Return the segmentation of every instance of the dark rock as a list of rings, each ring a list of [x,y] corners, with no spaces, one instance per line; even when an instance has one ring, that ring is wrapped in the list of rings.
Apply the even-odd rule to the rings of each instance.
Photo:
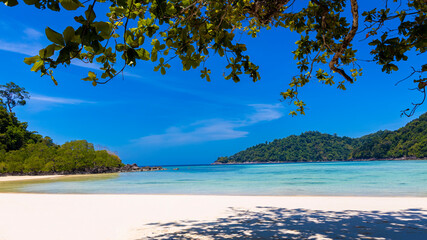
[[[112,168],[104,167],[100,166],[100,167],[87,168],[83,170],[65,171],[56,172],[52,171],[48,172],[42,172],[20,173],[0,173],[0,176],[26,176],[49,175],[66,175],[89,174],[111,173],[126,172],[135,172],[150,171],[154,171],[165,170],[165,169],[159,166],[153,167],[140,167],[136,165],[138,164],[133,163],[135,164],[128,164],[121,167],[116,167]]]

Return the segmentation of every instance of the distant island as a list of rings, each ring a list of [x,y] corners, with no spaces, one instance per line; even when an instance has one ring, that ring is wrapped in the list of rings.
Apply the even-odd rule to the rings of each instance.
[[[85,140],[79,140],[67,142],[61,145],[56,145],[50,137],[44,137],[36,132],[28,131],[26,122],[20,122],[12,112],[8,112],[4,107],[0,105],[0,176],[5,175],[33,175],[68,174],[104,173],[121,172],[127,172],[144,171],[161,170],[164,168],[158,167],[138,167],[136,164],[128,165],[123,164],[120,158],[112,152],[105,150],[95,150],[93,144],[89,143]]]
[[[239,152],[229,157],[220,157],[212,164],[266,163],[293,162],[315,162],[338,161],[376,160],[391,159],[427,159],[427,113],[425,113],[418,118],[412,121],[405,126],[395,131],[381,131],[358,138],[342,137],[313,131],[305,132],[298,136],[294,135],[284,138],[260,144]]]

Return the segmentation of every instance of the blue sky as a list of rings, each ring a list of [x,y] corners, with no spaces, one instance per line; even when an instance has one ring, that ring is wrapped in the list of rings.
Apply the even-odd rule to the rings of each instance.
[[[257,39],[242,37],[252,61],[259,65],[262,79],[255,83],[244,77],[240,83],[224,80],[225,63],[222,59],[213,58],[206,64],[213,72],[211,83],[201,79],[199,69],[183,72],[179,61],[172,61],[172,67],[165,76],[152,70],[154,65],[146,62],[139,62],[135,68],[127,68],[123,77],[116,78],[108,84],[95,86],[81,80],[93,66],[76,63],[68,67],[60,67],[54,72],[59,85],[55,86],[51,80],[30,71],[30,67],[23,63],[23,58],[32,55],[49,43],[43,33],[47,25],[60,33],[71,22],[75,12],[56,13],[34,9],[21,3],[18,7],[10,8],[0,5],[0,57],[1,84],[12,81],[26,88],[32,95],[26,106],[16,108],[16,114],[23,121],[29,122],[29,129],[51,137],[59,144],[72,140],[83,139],[117,152],[124,162],[145,165],[161,165],[211,163],[219,156],[227,156],[256,144],[312,130],[343,136],[357,137],[383,129],[395,130],[426,111],[426,106],[421,106],[413,118],[400,117],[400,111],[422,97],[407,89],[413,87],[410,80],[394,86],[397,81],[407,76],[413,63],[423,60],[423,56],[414,56],[411,61],[399,64],[401,71],[390,75],[380,72],[381,67],[371,63],[359,62],[364,69],[363,77],[344,91],[312,81],[300,93],[308,108],[305,116],[292,117],[288,115],[293,106],[280,101],[280,92],[287,89],[287,84],[297,70],[291,51],[297,47],[293,44],[299,37],[285,29],[275,29],[262,32]],[[358,39],[355,43],[360,59],[369,59],[367,43]],[[361,10],[369,2],[361,1]]]

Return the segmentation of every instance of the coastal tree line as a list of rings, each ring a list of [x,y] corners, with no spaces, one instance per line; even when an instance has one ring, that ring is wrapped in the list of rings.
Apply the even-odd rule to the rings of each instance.
[[[13,112],[8,112],[4,106],[0,106],[0,174],[29,174],[58,173],[98,172],[103,172],[124,166],[119,157],[106,150],[95,151],[93,144],[89,143],[85,140],[80,140],[67,142],[61,145],[55,144],[52,139],[48,137],[44,137],[36,132],[27,130],[28,123],[24,122],[20,122]]]
[[[344,160],[371,159],[384,159],[413,157],[418,158],[427,158],[427,113],[425,113],[418,118],[412,121],[405,126],[395,131],[381,131],[358,138],[342,137],[313,131],[305,132],[298,136],[294,135],[281,139],[277,139],[271,142],[262,143],[235,154],[229,157],[219,157],[215,163],[232,163],[255,162],[302,162]]]

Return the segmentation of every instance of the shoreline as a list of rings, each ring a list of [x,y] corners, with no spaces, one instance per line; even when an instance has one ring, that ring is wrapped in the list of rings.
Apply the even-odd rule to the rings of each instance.
[[[398,195],[394,196],[388,195],[243,195],[245,194],[239,195],[211,194],[191,194],[157,193],[60,193],[38,192],[0,192],[0,196],[3,195],[13,194],[26,195],[58,195],[71,196],[75,195],[86,196],[143,196],[153,196],[172,197],[176,196],[181,197],[183,196],[188,197],[232,197],[230,198],[237,197],[250,198],[254,197],[279,198],[335,198],[339,199],[354,198],[379,199],[411,199],[413,198],[427,201],[427,196],[420,196],[406,195],[408,196]]]
[[[88,178],[95,177],[100,177],[113,175],[121,173],[119,172],[113,172],[111,173],[98,173],[76,174],[72,174],[44,175],[14,175],[0,176],[0,184],[2,183],[19,182],[28,182],[42,180],[55,180],[79,178],[90,177]]]
[[[355,234],[359,231],[375,234],[414,233],[425,234],[425,229],[420,229],[427,221],[427,198],[413,197],[372,197],[290,196],[212,196],[190,195],[112,195],[52,194],[0,193],[0,211],[3,215],[0,219],[0,240],[38,239],[53,240],[83,239],[100,240],[173,239],[191,239],[254,238],[263,238],[270,239],[273,235],[283,239],[294,237],[307,238],[318,233],[333,239],[340,237],[342,224],[346,223],[347,234]],[[405,224],[409,227],[393,231],[385,230],[389,227],[396,228],[395,224]],[[421,239],[409,234],[407,239]],[[366,228],[378,228],[368,232]],[[337,229],[331,232],[330,227]],[[395,239],[384,235],[388,239]]]
[[[327,163],[348,162],[361,162],[382,161],[420,161],[427,160],[427,158],[392,158],[388,159],[359,159],[339,160],[318,161],[299,161],[301,162],[295,161],[286,161],[266,162],[232,162],[226,163],[216,162],[216,161],[210,164],[211,165],[236,165],[257,164],[276,164],[297,163]]]
[[[159,171],[168,170],[160,166],[146,166],[140,167],[135,164],[127,164],[119,168],[109,169],[94,169],[86,171],[59,172],[46,172],[14,173],[0,173],[0,179],[3,177],[33,177],[38,176],[42,177],[44,176],[48,177],[53,176],[83,176],[87,175],[87,176],[99,174],[114,174],[121,173],[136,172]]]
[[[3,182],[25,181],[38,180],[54,179],[66,176],[69,176],[67,175],[18,175],[9,175],[7,176],[0,176],[0,183]]]

